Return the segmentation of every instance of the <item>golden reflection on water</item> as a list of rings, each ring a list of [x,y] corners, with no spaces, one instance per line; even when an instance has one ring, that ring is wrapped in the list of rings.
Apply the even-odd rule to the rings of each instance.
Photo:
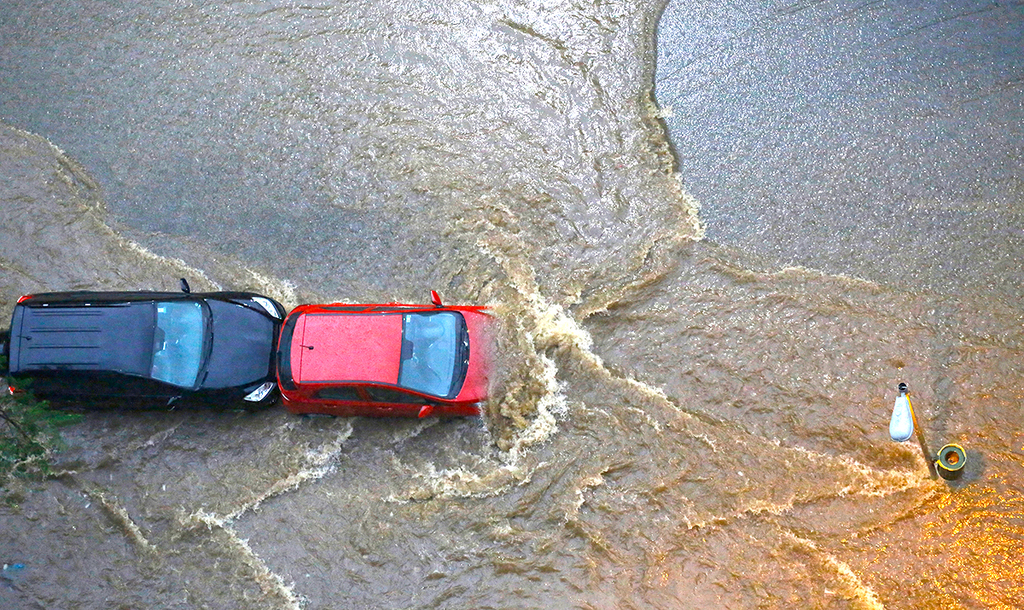
[[[945,559],[935,565],[942,567],[935,577],[937,588],[952,600],[974,599],[985,608],[1012,610],[1020,608],[1024,600],[1024,495],[1012,480],[1016,458],[1004,454],[987,456],[993,462],[990,466],[993,471],[985,479],[967,484],[959,488],[953,486],[935,497],[936,506],[922,532],[927,553]]]

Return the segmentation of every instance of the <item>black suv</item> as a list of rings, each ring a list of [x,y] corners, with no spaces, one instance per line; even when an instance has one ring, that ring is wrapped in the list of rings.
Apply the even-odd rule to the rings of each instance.
[[[240,405],[254,407],[272,404],[277,399],[275,355],[277,337],[286,312],[281,304],[265,296],[243,292],[191,293],[184,278],[181,292],[71,292],[25,295],[16,305],[6,342],[11,392],[28,389],[39,398],[60,403],[104,402],[145,406],[174,404],[178,401],[224,406]]]

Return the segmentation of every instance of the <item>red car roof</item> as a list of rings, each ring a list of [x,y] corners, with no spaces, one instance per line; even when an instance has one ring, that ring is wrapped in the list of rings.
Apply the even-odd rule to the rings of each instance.
[[[291,348],[292,369],[295,380],[300,383],[312,383],[334,381],[366,381],[396,384],[398,380],[402,339],[402,316],[398,314],[380,314],[306,313],[297,322]]]

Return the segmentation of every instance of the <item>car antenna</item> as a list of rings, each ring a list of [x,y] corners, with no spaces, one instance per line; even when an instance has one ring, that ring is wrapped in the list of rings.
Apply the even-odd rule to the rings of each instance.
[[[190,294],[190,287],[186,279],[184,278],[180,278],[180,287],[181,291],[187,294]]]

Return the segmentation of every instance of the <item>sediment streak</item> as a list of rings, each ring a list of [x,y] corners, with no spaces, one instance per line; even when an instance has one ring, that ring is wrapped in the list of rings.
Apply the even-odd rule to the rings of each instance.
[[[353,426],[349,422],[345,429],[334,438],[306,454],[306,464],[301,470],[275,482],[254,499],[238,507],[227,515],[221,516],[200,509],[181,519],[181,526],[187,529],[203,527],[210,531],[219,530],[227,536],[228,543],[239,555],[244,563],[252,570],[255,580],[264,594],[281,600],[287,610],[300,610],[304,599],[294,592],[294,584],[287,584],[281,576],[274,573],[251,547],[246,539],[241,538],[232,526],[233,522],[248,511],[256,510],[265,501],[298,488],[306,482],[318,480],[332,471],[340,455],[345,442],[353,433]]]

